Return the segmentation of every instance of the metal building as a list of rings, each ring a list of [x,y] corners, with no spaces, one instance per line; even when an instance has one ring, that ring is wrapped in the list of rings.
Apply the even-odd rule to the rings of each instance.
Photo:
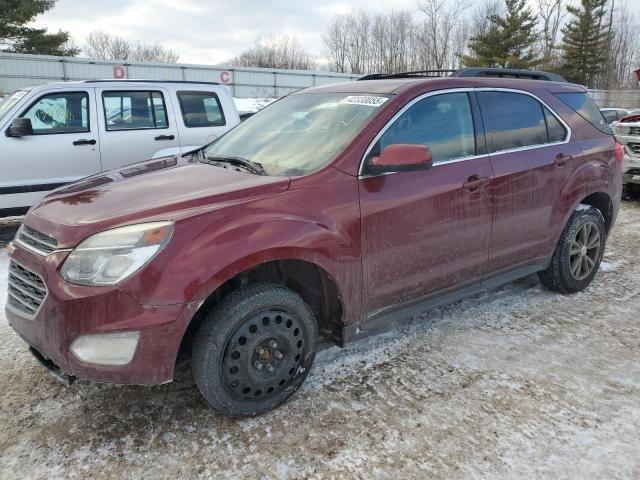
[[[69,57],[0,53],[0,97],[18,89],[51,82],[96,79],[135,79],[176,80],[218,82],[229,86],[234,97],[241,98],[280,97],[300,88],[355,80],[360,76],[320,71],[284,70],[242,67],[226,67],[202,65],[125,62]]]

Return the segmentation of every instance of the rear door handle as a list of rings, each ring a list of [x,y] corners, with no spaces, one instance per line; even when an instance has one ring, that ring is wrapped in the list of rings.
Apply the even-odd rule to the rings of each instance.
[[[481,177],[477,175],[473,175],[468,178],[463,184],[463,188],[464,188],[470,191],[474,191],[481,187],[489,181],[489,177]]]
[[[156,136],[155,139],[156,141],[169,140],[174,140],[175,136],[173,135],[158,135],[160,136]]]
[[[557,166],[561,167],[565,165],[568,161],[572,159],[572,156],[563,154],[564,153],[559,153],[555,158],[554,162]]]
[[[75,146],[86,145],[94,145],[96,144],[96,140],[94,139],[81,139],[79,140],[73,141],[73,145]]]

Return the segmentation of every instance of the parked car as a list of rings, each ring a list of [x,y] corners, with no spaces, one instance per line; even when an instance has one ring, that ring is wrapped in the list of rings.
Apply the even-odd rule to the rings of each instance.
[[[613,124],[612,128],[618,141],[624,145],[624,164],[622,176],[623,190],[622,196],[634,199],[640,198],[640,111],[635,111]]]
[[[319,334],[342,344],[377,332],[428,308],[537,272],[544,286],[565,294],[583,291],[595,276],[620,205],[622,149],[584,87],[551,81],[472,77],[430,79],[381,77],[377,79],[304,89],[271,104],[210,145],[186,155],[171,156],[99,174],[53,192],[31,209],[10,248],[7,318],[39,361],[67,383],[77,377],[103,382],[152,385],[171,381],[179,352],[190,352],[195,382],[207,401],[223,415],[256,415],[282,404],[300,387],[313,364]]]
[[[240,119],[231,95],[225,86],[206,83],[129,81],[92,81],[55,83],[18,91],[5,99],[0,106],[0,154],[0,216],[23,213],[52,189],[90,175],[171,153],[183,153],[205,145],[238,124]]]
[[[600,108],[601,113],[609,125],[611,125],[615,122],[628,115],[632,112],[626,109],[621,108],[609,107]]]

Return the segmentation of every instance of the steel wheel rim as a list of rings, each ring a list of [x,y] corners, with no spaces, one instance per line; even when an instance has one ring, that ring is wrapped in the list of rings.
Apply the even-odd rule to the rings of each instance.
[[[247,317],[236,329],[227,342],[223,356],[222,369],[222,383],[231,396],[238,400],[264,401],[280,394],[294,382],[304,370],[300,368],[305,360],[308,343],[306,331],[301,321],[294,315],[284,309],[268,309]]]
[[[569,266],[570,272],[574,279],[581,281],[587,278],[594,270],[598,261],[601,247],[600,242],[600,232],[598,226],[592,222],[585,222],[579,229],[574,238],[571,244]]]

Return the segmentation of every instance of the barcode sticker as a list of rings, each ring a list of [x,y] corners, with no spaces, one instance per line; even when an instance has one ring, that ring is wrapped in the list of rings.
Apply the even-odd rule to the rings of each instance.
[[[377,96],[349,96],[345,98],[339,102],[345,104],[366,105],[364,106],[378,107],[387,101],[388,99],[387,97]]]

